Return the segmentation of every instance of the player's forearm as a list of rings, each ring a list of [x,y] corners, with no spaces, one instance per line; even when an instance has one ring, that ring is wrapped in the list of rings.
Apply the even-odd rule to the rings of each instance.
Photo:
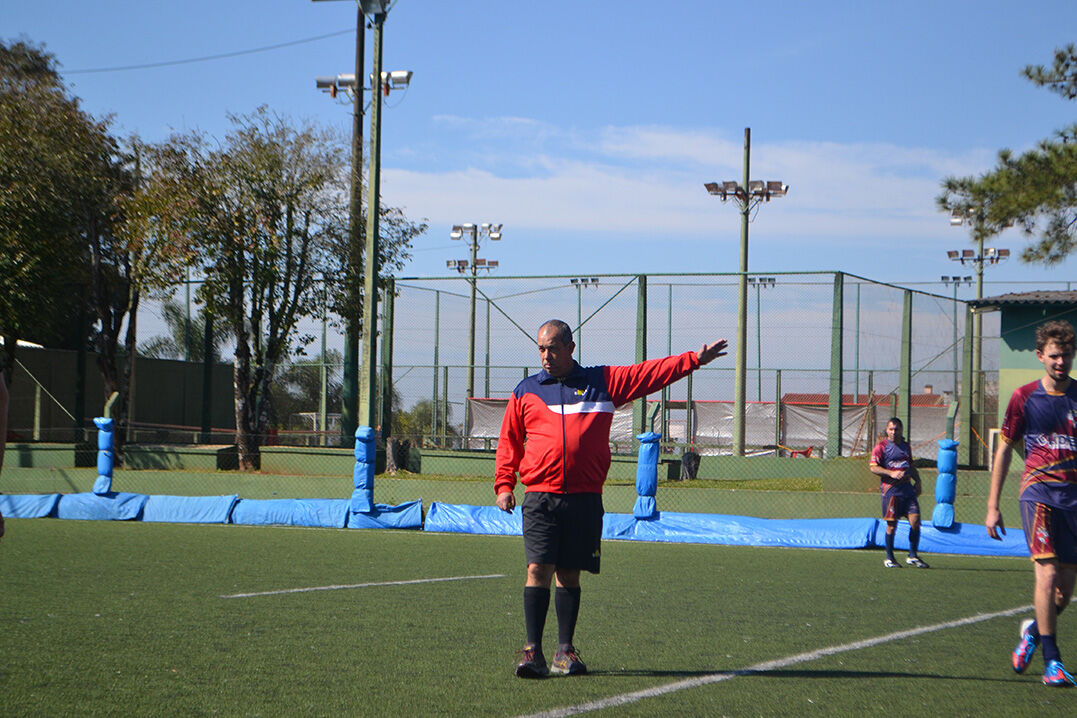
[[[1012,457],[1012,447],[1004,441],[996,452],[992,469],[987,506],[990,511],[998,508],[1001,494]]]

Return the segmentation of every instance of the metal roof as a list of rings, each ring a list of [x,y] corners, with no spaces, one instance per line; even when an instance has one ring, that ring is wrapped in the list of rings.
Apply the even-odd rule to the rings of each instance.
[[[1077,290],[1054,290],[1052,291],[1040,291],[1018,292],[971,300],[969,304],[974,307],[998,307],[1019,305],[1066,304],[1077,305]]]

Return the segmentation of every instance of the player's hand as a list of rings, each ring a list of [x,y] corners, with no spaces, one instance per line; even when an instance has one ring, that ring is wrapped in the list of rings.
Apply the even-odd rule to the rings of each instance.
[[[726,355],[727,342],[724,338],[710,345],[704,344],[697,354],[700,365],[705,365],[717,358]]]
[[[906,473],[904,469],[892,469],[890,473],[891,478],[897,480],[901,480],[905,478]]]
[[[993,509],[989,508],[985,520],[985,524],[989,537],[996,540],[1002,540],[1002,536],[1006,535],[1003,518],[1000,511],[997,508]]]
[[[509,491],[505,491],[498,495],[496,501],[498,508],[507,513],[511,513],[515,506],[515,498],[513,492]]]

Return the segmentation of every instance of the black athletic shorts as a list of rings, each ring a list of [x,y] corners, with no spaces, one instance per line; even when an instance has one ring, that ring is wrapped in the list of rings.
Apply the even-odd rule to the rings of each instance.
[[[565,494],[525,491],[521,509],[525,555],[528,563],[553,564],[559,568],[584,570],[598,575],[600,568],[600,545],[604,512],[600,493]]]

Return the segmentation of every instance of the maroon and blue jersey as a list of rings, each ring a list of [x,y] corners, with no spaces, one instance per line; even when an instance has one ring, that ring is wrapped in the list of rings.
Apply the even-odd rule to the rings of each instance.
[[[1065,392],[1047,392],[1041,381],[1037,380],[1019,388],[1014,392],[1007,407],[1001,431],[1003,439],[1012,445],[1024,438],[1025,468],[1021,478],[1020,497],[1021,501],[1032,501],[1067,510],[1077,510],[1077,382],[1071,381]]]
[[[869,465],[876,465],[888,470],[903,469],[907,472],[904,479],[894,479],[888,476],[880,476],[880,493],[885,494],[890,490],[898,486],[907,485],[911,488],[912,470],[912,459],[911,450],[907,441],[902,441],[896,444],[885,438],[877,443],[873,449]]]

